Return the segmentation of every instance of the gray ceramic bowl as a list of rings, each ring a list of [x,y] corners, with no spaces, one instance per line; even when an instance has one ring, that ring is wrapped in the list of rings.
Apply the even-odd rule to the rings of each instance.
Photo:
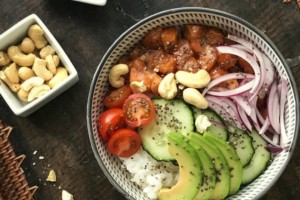
[[[218,27],[232,34],[246,39],[254,44],[266,54],[276,67],[278,73],[287,77],[289,82],[288,95],[288,101],[285,108],[285,119],[288,138],[292,145],[290,151],[279,153],[268,167],[255,181],[243,188],[235,195],[228,197],[228,199],[241,199],[245,200],[256,199],[260,197],[275,183],[282,173],[287,165],[295,145],[297,137],[299,125],[299,107],[298,96],[295,81],[294,81],[289,68],[283,56],[266,35],[246,21],[236,16],[217,10],[202,8],[179,8],[165,11],[150,16],[139,22],[130,28],[115,41],[106,53],[98,66],[91,84],[88,100],[87,111],[87,120],[90,142],[96,158],[104,173],[115,188],[117,188],[127,199],[148,199],[146,195],[134,184],[130,181],[130,177],[127,171],[121,167],[121,161],[116,157],[111,155],[107,152],[105,144],[99,136],[97,129],[97,119],[101,111],[102,113],[104,107],[102,103],[109,86],[107,75],[111,67],[116,64],[119,58],[123,55],[127,54],[137,42],[141,40],[145,34],[151,29],[159,26],[163,27],[166,26],[190,24],[203,24]]]

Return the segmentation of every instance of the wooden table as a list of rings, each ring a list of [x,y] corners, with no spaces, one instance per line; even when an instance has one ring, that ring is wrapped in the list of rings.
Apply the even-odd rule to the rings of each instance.
[[[30,185],[37,185],[39,188],[36,194],[37,199],[48,200],[61,199],[61,190],[65,189],[74,195],[77,200],[110,199],[125,199],[113,187],[102,172],[95,159],[91,149],[87,131],[86,116],[87,98],[91,81],[98,64],[106,51],[118,36],[131,26],[145,17],[157,12],[171,8],[189,6],[205,7],[219,9],[239,16],[261,29],[275,44],[286,58],[293,58],[300,55],[300,11],[294,2],[284,5],[281,0],[264,1],[258,0],[221,0],[217,1],[203,0],[188,0],[184,1],[172,0],[165,1],[161,0],[108,0],[106,7],[100,7],[67,0],[1,0],[0,11],[0,34],[31,13],[37,14],[48,27],[61,45],[75,66],[79,74],[80,81],[70,89],[33,114],[25,118],[19,117],[14,115],[2,98],[0,98],[0,117],[8,124],[13,126],[14,130],[10,137],[17,154],[25,154],[27,158],[22,165]],[[300,195],[300,141],[298,141],[294,154],[282,176],[263,199],[297,199]],[[45,181],[50,169],[54,169],[57,173],[57,181],[54,185]],[[300,68],[294,68],[293,73],[300,87]],[[42,155],[45,159],[40,159]]]

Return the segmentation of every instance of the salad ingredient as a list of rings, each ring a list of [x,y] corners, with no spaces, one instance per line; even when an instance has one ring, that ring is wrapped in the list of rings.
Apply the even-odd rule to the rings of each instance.
[[[212,124],[209,120],[207,116],[205,115],[199,114],[201,115],[199,115],[195,118],[196,120],[195,119],[195,124],[196,130],[200,133],[202,133],[208,129],[206,128],[209,128]]]
[[[36,56],[33,54],[32,53],[28,54],[23,54],[18,47],[19,46],[10,46],[7,51],[7,53],[11,60],[17,64],[17,65],[22,66],[26,66],[24,67],[31,66],[32,66],[35,60]]]
[[[211,80],[210,77],[209,73],[205,70],[202,69],[195,73],[192,73],[184,71],[177,71],[175,75],[176,80],[181,84],[187,87],[192,88],[202,88],[206,86],[210,81]]]
[[[34,43],[36,48],[39,49],[41,49],[47,45],[48,43],[45,37],[44,36],[44,32],[43,30],[39,25],[35,24],[31,26],[30,25],[28,32],[28,36],[32,39]]]
[[[243,168],[243,175],[242,184],[247,184],[251,182],[261,174],[266,168],[271,158],[271,153],[266,149],[268,145],[266,141],[254,130],[249,135],[253,138],[252,143],[252,144],[255,150],[254,154],[251,159],[250,163]]]
[[[46,81],[47,81],[53,78],[53,76],[52,72],[50,72],[47,68],[47,64],[46,60],[38,58],[35,58],[34,65],[33,63],[32,69],[37,76],[42,78]]]
[[[252,138],[246,131],[236,128],[230,127],[230,133],[231,133],[228,141],[234,148],[238,156],[239,157],[243,167],[244,167],[249,164],[249,163],[252,158],[255,151],[255,150],[252,144],[253,143],[253,139]]]
[[[174,73],[170,73],[164,77],[160,83],[158,88],[158,92],[161,97],[165,99],[172,99],[176,96],[178,91],[177,87]]]
[[[28,95],[27,99],[29,102],[35,99],[40,97],[50,90],[50,87],[47,85],[45,84],[41,84],[43,85],[33,87],[29,92]]]
[[[26,91],[21,88],[20,88],[18,92],[17,91],[17,95],[19,98],[20,99],[25,102],[29,101],[28,100],[28,96],[29,92]]]
[[[158,48],[162,46],[162,42],[161,35],[163,31],[163,29],[161,28],[156,28],[148,32],[145,36],[142,41],[142,44],[146,47],[152,48],[154,49]]]
[[[67,190],[62,190],[62,200],[74,200],[74,199],[73,195],[66,191]]]
[[[105,98],[103,103],[104,103],[105,106],[109,108],[114,108],[114,107],[118,108],[122,108],[123,104],[128,97],[132,94],[132,91],[129,85],[125,85],[117,89],[112,90]]]
[[[18,70],[18,74],[20,78],[24,81],[32,77],[34,77],[34,73],[31,68],[27,67],[20,67]]]
[[[49,71],[55,75],[56,73],[56,66],[53,59],[53,55],[47,55],[45,58],[45,59],[47,63],[47,67]]]
[[[137,184],[150,199],[157,199],[158,191],[162,188],[169,188],[176,184],[178,180],[178,166],[176,166],[171,162],[157,161],[150,156],[147,152],[141,148],[135,154],[128,158],[120,158],[123,163],[125,167],[129,172],[131,176],[131,181]],[[169,169],[167,170],[161,170],[163,169]]]
[[[203,173],[202,177],[203,177],[201,185],[199,185],[199,189],[198,192],[194,198],[196,200],[209,200],[212,195],[213,192],[216,184],[216,172],[214,166],[214,162],[207,152],[200,146],[197,146],[197,148],[194,148],[202,165],[202,173]]]
[[[288,137],[286,133],[285,125],[284,120],[284,112],[285,104],[287,99],[288,87],[288,82],[285,78],[281,78],[281,82],[280,99],[280,126],[281,130],[280,139],[280,146],[284,148],[285,148],[289,145],[288,142]]]
[[[46,180],[47,181],[52,182],[56,182],[56,174],[54,170],[50,170],[50,171]]]
[[[161,34],[161,38],[164,49],[169,52],[173,50],[176,46],[178,41],[179,36],[179,32],[177,28],[178,27],[172,26],[174,27],[169,27],[164,29]]]
[[[48,45],[46,46],[41,49],[39,53],[40,57],[40,58],[44,59],[49,55],[53,56],[55,54],[55,50],[54,49],[51,45]]]
[[[202,166],[195,150],[185,141],[184,136],[175,132],[171,132],[167,134],[168,142],[168,149],[170,153],[176,160],[179,166],[179,175],[178,182],[173,186],[169,189],[167,188],[163,188],[159,191],[158,195],[158,199],[164,200],[175,199],[193,199],[196,194],[198,193],[199,189],[197,188],[201,185],[202,181]]]
[[[167,161],[174,160],[173,156],[171,156],[168,150],[167,139],[166,134],[172,131],[181,133],[185,135],[194,130],[194,119],[193,114],[191,110],[182,100],[178,99],[169,100],[161,99],[153,99],[156,111],[156,116],[150,124],[142,126],[138,128],[138,132],[140,135],[142,140],[142,144],[144,148],[154,159],[159,160],[163,160]]]
[[[138,151],[141,146],[141,139],[139,135],[134,131],[130,129],[126,128],[122,128],[115,131],[115,132],[110,138],[108,142],[108,151],[111,153],[120,157],[129,157],[131,156]]]
[[[32,77],[28,79],[22,83],[20,87],[25,91],[27,91],[27,92],[33,88],[33,87],[41,85],[44,83],[44,79],[40,77]]]
[[[208,107],[208,103],[207,101],[197,89],[191,88],[187,88],[183,90],[183,98],[185,102],[194,106],[201,109],[206,109]]]
[[[0,79],[4,81],[9,87],[13,92],[17,92],[20,88],[20,84],[18,83],[14,83],[9,80],[3,71],[0,71]]]
[[[49,84],[50,88],[54,88],[55,87],[65,80],[68,76],[68,73],[66,68],[62,67],[57,67],[56,69],[56,73],[51,80],[48,81],[48,86]]]
[[[100,116],[98,120],[99,125],[98,127],[98,131],[104,141],[108,141],[108,140],[111,136],[117,129],[125,127],[124,114],[123,110],[119,108],[112,108],[103,112]]]
[[[199,146],[205,150],[214,162],[213,163],[214,168],[216,172],[216,181],[214,190],[210,198],[208,199],[223,199],[229,194],[230,186],[230,173],[229,168],[227,164],[227,162],[221,151],[212,143],[202,136],[196,133],[190,132],[188,138],[189,136],[189,143],[194,149],[198,149]]]
[[[214,134],[207,131],[204,134],[204,138],[205,138],[214,144],[222,153],[227,162],[228,166],[230,170],[230,186],[229,195],[236,194],[239,189],[242,181],[243,169],[241,162],[234,148],[225,141],[218,137]]]
[[[128,97],[125,101],[123,105],[124,115],[125,122],[131,127],[138,127],[142,125],[146,125],[150,123],[154,119],[155,115],[155,109],[154,105],[151,100],[147,95],[143,94],[139,93],[141,94],[133,94]]]
[[[18,72],[17,67],[15,63],[10,64],[8,67],[7,66],[4,70],[4,72],[7,78],[13,83],[19,83],[20,79],[18,75]]]
[[[33,52],[35,48],[34,42],[28,37],[25,37],[22,41],[20,45],[19,44],[19,48],[23,53],[28,54]]]
[[[227,129],[222,118],[214,111],[210,109],[209,108],[204,110],[196,108],[197,107],[192,107],[194,115],[195,120],[196,119],[201,115],[207,116],[211,124],[207,129],[207,131],[209,131],[215,134],[219,137],[226,141],[228,141],[227,140],[229,136]]]
[[[110,69],[108,78],[111,85],[112,86],[116,88],[118,88],[122,87],[125,83],[125,78],[123,76],[129,73],[129,69],[127,65],[125,64],[117,64]]]
[[[146,91],[147,89],[147,88],[144,83],[143,81],[134,81],[130,83],[130,87],[133,93],[142,93]]]
[[[11,61],[9,57],[6,52],[2,51],[0,51],[0,65],[1,67],[4,66],[8,65]]]

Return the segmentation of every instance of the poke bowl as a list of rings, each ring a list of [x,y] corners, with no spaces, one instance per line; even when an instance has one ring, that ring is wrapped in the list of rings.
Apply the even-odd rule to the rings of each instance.
[[[99,116],[111,106],[104,102],[107,95],[118,87],[111,80],[113,70],[118,72],[118,80],[131,82],[137,76],[123,74],[120,65],[129,65],[129,71],[133,68],[124,57],[144,50],[140,48],[135,52],[137,45],[142,44],[147,46],[155,45],[153,41],[145,42],[148,34],[154,30],[174,30],[180,33],[176,38],[183,38],[189,41],[185,31],[189,28],[191,34],[195,28],[204,27],[206,35],[211,29],[217,35],[221,33],[225,36],[220,44],[213,39],[218,56],[213,65],[220,64],[219,58],[221,54],[231,54],[251,64],[252,72],[243,71],[232,69],[225,73],[225,75],[214,79],[213,74],[209,72],[209,81],[203,86],[195,87],[191,89],[192,93],[185,95],[200,97],[194,101],[189,101],[184,94],[190,87],[184,83],[194,79],[204,79],[210,70],[204,68],[194,71],[182,66],[178,68],[180,57],[174,58],[175,66],[174,73],[166,73],[154,67],[153,71],[162,74],[158,88],[158,94],[154,95],[146,89],[142,89],[144,85],[134,86],[130,83],[131,93],[143,93],[154,101],[156,117],[155,129],[161,130],[162,124],[158,109],[164,110],[166,104],[157,101],[157,96],[173,101],[174,113],[168,112],[169,116],[185,116],[177,106],[182,103],[187,107],[197,107],[201,110],[208,107],[223,120],[217,122],[211,118],[205,118],[213,125],[233,133],[237,130],[242,130],[247,133],[255,131],[264,144],[262,148],[258,147],[262,144],[254,144],[259,140],[252,135],[250,142],[256,148],[260,148],[264,153],[260,157],[268,156],[267,162],[259,159],[259,162],[264,162],[263,170],[249,181],[243,182],[242,177],[235,191],[231,191],[235,182],[228,183],[227,193],[222,196],[214,196],[223,199],[257,199],[263,196],[279,178],[290,160],[297,138],[299,125],[299,103],[296,85],[285,59],[270,39],[255,27],[246,21],[236,16],[221,11],[204,8],[178,8],[161,12],[148,17],[134,25],[121,35],[112,45],[102,59],[94,75],[89,92],[87,110],[87,120],[89,137],[96,160],[104,173],[113,186],[128,199],[162,199],[167,198],[184,199],[202,199],[199,191],[195,193],[178,197],[173,196],[175,184],[179,189],[178,182],[186,178],[180,176],[184,174],[181,160],[157,156],[164,150],[154,144],[146,144],[143,130],[153,131],[148,122],[142,122],[129,128],[136,131],[142,139],[139,143],[139,159],[133,155],[122,155],[112,152],[109,137],[113,138],[116,134],[110,133],[104,136],[100,133],[103,126],[99,124]],[[137,179],[142,179],[148,176],[143,172],[137,170],[138,166],[146,169],[148,164],[159,171],[163,168],[169,168],[168,172],[175,170],[171,175],[165,175],[150,177],[142,180],[150,185],[139,184]],[[178,141],[174,146],[179,146],[186,151],[194,144],[188,139],[191,134],[183,134],[187,144],[182,146],[180,142],[182,138],[172,139],[172,134],[164,133],[170,139],[165,146],[172,146],[171,141]],[[257,111],[258,99],[263,89],[264,103],[268,113],[265,117],[261,111]],[[177,93],[170,98],[170,92],[166,95],[161,92],[163,83],[167,88],[174,83]],[[238,87],[224,89],[220,82],[229,81],[237,78]],[[168,41],[161,46],[166,52],[176,52],[177,46]],[[196,78],[185,76],[181,79],[178,74],[196,74],[201,71],[206,74]],[[244,176],[247,166],[252,165],[253,156],[247,162],[242,165],[240,173]],[[214,179],[214,184],[210,186],[213,194],[217,183],[223,181],[218,180],[218,172],[213,172],[217,174]],[[152,188],[158,188],[155,179],[160,179],[169,183],[158,183],[163,185],[158,191]],[[197,59],[197,66],[201,66],[201,57],[207,55],[199,53]],[[193,121],[191,131],[201,133]],[[124,101],[121,107],[126,115],[128,107]],[[199,104],[203,97],[207,100],[203,108]],[[147,159],[155,160],[156,165],[149,164]],[[173,157],[179,153],[171,153],[170,147],[166,147]],[[254,109],[247,107],[255,101]],[[238,153],[237,162],[243,162]],[[236,146],[226,138],[236,151]],[[196,179],[206,179],[204,174]],[[182,122],[177,121],[172,124],[176,126]],[[186,173],[194,176],[194,170]],[[197,53],[197,44],[192,51]],[[140,79],[140,84],[145,84],[145,80]],[[199,190],[200,185],[191,187]],[[211,156],[204,147],[205,154]],[[174,81],[167,81],[167,76]],[[235,171],[230,167],[228,172]],[[172,54],[182,56],[182,53]],[[196,95],[192,90],[198,90]],[[202,162],[199,166],[205,168]],[[172,91],[171,87],[165,90]],[[201,137],[206,137],[204,132]],[[165,38],[171,38],[168,34]],[[252,113],[256,113],[254,119]],[[242,62],[238,66],[242,66]],[[179,100],[175,99],[179,96]],[[189,109],[194,113],[193,109]],[[170,177],[171,181],[167,181]]]

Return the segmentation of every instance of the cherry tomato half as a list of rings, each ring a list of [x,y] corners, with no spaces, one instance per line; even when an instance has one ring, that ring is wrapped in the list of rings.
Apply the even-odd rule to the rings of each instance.
[[[122,108],[124,102],[132,92],[130,87],[129,85],[125,85],[117,89],[111,91],[111,93],[106,96],[104,100],[104,105],[109,108]]]
[[[122,128],[126,127],[126,124],[123,117],[124,115],[124,113],[122,109],[118,108],[112,108],[103,112],[100,116],[98,120],[99,125],[98,130],[99,133],[104,141],[108,141],[108,140],[114,132],[120,128]]]
[[[108,151],[113,154],[122,157],[129,157],[131,156],[138,151],[141,145],[141,139],[139,135],[134,131],[130,129],[125,128],[117,130],[114,134],[113,134],[109,140],[108,145]]]
[[[133,127],[137,127],[141,125],[146,125],[150,123],[153,119],[155,116],[155,109],[154,105],[149,97],[144,94],[138,93],[139,94],[134,94],[130,95],[124,103],[123,107],[124,115],[125,122],[130,126]]]

